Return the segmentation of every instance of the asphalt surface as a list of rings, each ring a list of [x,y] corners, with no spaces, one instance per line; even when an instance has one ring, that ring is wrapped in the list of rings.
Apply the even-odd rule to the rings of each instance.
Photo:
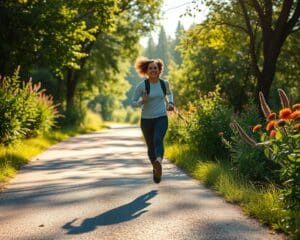
[[[163,176],[161,184],[152,183],[152,167],[146,156],[146,148],[141,138],[140,128],[128,126],[116,126],[111,129],[79,136],[57,144],[38,156],[29,164],[25,166],[0,194],[0,239],[29,239],[86,239],[123,240],[188,240],[201,239],[240,240],[247,239],[251,240],[284,239],[281,235],[274,234],[255,220],[244,216],[239,207],[230,204],[200,183],[192,179],[165,159],[163,165]]]

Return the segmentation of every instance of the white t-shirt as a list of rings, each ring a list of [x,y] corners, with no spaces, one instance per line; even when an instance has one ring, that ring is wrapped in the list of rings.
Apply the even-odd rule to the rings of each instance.
[[[156,118],[158,117],[165,116],[167,115],[166,104],[168,102],[173,102],[173,94],[171,90],[170,89],[169,83],[167,80],[163,80],[165,84],[166,88],[166,99],[165,97],[159,80],[155,83],[148,82],[150,83],[150,92],[148,97],[148,101],[144,104],[142,104],[142,97],[146,89],[145,85],[145,81],[143,79],[136,87],[133,95],[132,102],[132,106],[135,107],[142,107],[142,109],[141,118],[146,119]]]

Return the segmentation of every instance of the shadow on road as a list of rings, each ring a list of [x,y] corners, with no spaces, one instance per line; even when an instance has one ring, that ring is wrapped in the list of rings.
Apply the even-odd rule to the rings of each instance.
[[[116,224],[135,219],[140,216],[149,210],[142,210],[151,204],[147,201],[149,200],[157,195],[157,190],[153,190],[143,195],[142,195],[131,202],[121,206],[113,209],[94,217],[83,220],[80,226],[75,226],[71,225],[79,218],[75,218],[75,219],[67,223],[62,227],[67,230],[68,230],[67,234],[79,234],[89,232],[95,230],[97,226],[102,226]]]

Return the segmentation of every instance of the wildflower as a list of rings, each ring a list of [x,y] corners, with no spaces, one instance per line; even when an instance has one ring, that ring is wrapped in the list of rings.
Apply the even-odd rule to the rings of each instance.
[[[296,111],[290,114],[289,118],[292,120],[294,120],[300,118],[300,110],[296,110]]]
[[[281,110],[280,111],[279,115],[280,119],[288,119],[290,115],[292,112],[290,108],[285,108]]]
[[[281,119],[277,122],[277,126],[282,127],[286,124],[286,120],[282,119]]]
[[[218,133],[219,137],[223,138],[222,137],[224,136],[224,132],[220,132]]]
[[[300,110],[300,103],[296,103],[298,104],[294,104],[292,107],[292,109],[296,111],[296,110]]]
[[[274,130],[273,129],[270,133],[270,138],[275,138],[276,136],[276,131]]]
[[[248,136],[239,124],[235,121],[233,121],[233,123],[231,125],[232,128],[236,130],[239,134],[241,138],[244,142],[245,143],[251,146],[255,146],[257,145],[256,141],[252,139],[252,138]]]
[[[298,123],[294,125],[294,127],[295,129],[300,130],[300,123]]]
[[[254,133],[261,129],[262,125],[261,124],[257,124],[257,125],[253,127],[252,132]]]
[[[269,122],[266,127],[266,130],[269,131],[274,129],[276,121],[274,120],[273,120]]]
[[[275,138],[276,136],[276,131],[274,130],[273,129],[270,133],[270,138]]]
[[[279,89],[278,88],[278,92],[279,94],[282,107],[283,108],[289,108],[290,106],[289,99],[285,92],[283,91],[285,90]]]
[[[266,119],[269,115],[270,115],[271,111],[267,103],[266,102],[266,101],[262,92],[259,92],[260,105],[263,113]]]
[[[274,120],[276,117],[276,113],[273,112],[269,114],[266,119],[268,121]]]

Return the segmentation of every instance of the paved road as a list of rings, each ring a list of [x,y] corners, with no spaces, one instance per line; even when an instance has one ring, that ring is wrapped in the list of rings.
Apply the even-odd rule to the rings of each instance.
[[[255,221],[244,216],[238,208],[226,202],[201,184],[186,175],[166,160],[163,164],[164,169],[162,182],[158,185],[152,182],[152,170],[145,154],[146,148],[140,137],[140,129],[133,127],[120,126],[108,130],[79,136],[57,144],[38,156],[29,164],[8,184],[6,189],[0,195],[0,239],[31,239],[79,239],[130,240],[183,240],[205,239],[240,240],[247,239],[251,240],[284,239],[280,236],[271,234],[268,229],[262,227]]]

